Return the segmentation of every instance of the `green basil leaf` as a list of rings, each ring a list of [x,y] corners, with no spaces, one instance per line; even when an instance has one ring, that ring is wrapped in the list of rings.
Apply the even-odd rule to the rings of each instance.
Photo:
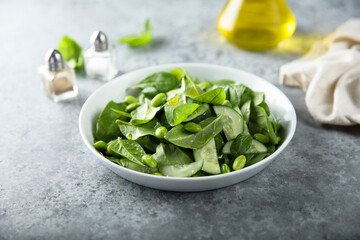
[[[138,47],[146,45],[151,41],[153,32],[153,28],[151,23],[149,19],[146,19],[143,29],[140,33],[127,36],[120,38],[116,40],[119,43],[124,43],[129,45],[133,47]]]
[[[68,66],[75,69],[77,68],[81,68],[84,64],[84,59],[82,51],[82,49],[77,43],[77,42],[68,36],[64,36],[58,45],[58,50],[62,55],[65,62],[67,62]]]

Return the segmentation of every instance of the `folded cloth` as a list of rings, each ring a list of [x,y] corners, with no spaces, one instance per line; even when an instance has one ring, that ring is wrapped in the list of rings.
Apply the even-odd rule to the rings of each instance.
[[[327,124],[342,125],[351,125],[360,124],[360,19],[350,19],[336,30],[335,32],[327,37],[321,42],[315,43],[310,51],[303,57],[280,67],[280,83],[285,85],[301,87],[306,93],[305,102],[310,113],[316,121]]]

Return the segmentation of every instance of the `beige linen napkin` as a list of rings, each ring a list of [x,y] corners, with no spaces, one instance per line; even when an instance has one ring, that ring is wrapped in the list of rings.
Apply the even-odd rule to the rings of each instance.
[[[342,125],[351,125],[360,124],[360,19],[350,19],[333,33],[320,42],[315,43],[310,51],[303,57],[280,67],[280,83],[291,86],[301,87],[306,93],[305,102],[310,113],[316,121],[327,124]]]

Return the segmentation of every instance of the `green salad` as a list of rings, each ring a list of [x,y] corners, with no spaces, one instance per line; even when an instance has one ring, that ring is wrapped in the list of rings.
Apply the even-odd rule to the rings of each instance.
[[[184,70],[176,69],[169,72],[157,72],[147,77],[135,85],[127,89],[128,95],[123,102],[117,103],[111,100],[104,108],[97,121],[94,147],[107,159],[123,167],[137,171],[161,176],[184,177],[195,177],[227,173],[241,169],[256,163],[273,153],[281,139],[277,134],[282,126],[270,117],[270,111],[263,92],[256,92],[242,84],[231,80],[223,80],[199,82],[198,78],[192,77]]]

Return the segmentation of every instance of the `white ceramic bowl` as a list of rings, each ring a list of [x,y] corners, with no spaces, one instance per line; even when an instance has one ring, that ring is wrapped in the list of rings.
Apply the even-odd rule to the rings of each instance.
[[[80,113],[79,122],[80,133],[86,145],[102,163],[114,172],[124,178],[135,183],[152,188],[171,191],[182,191],[186,192],[212,190],[228,186],[245,180],[253,176],[262,170],[272,162],[285,148],[288,145],[294,134],[296,126],[296,116],[295,111],[290,101],[280,90],[270,83],[252,74],[239,70],[231,68],[214,65],[191,63],[180,63],[176,64],[170,64],[151,67],[138,70],[122,75],[101,87],[92,94],[84,104]],[[211,81],[222,79],[228,79],[240,82],[256,91],[261,91],[265,93],[266,99],[273,117],[283,125],[282,136],[283,141],[276,151],[271,155],[263,160],[249,167],[230,173],[211,176],[188,178],[157,176],[134,171],[120,166],[111,162],[98,153],[93,147],[93,143],[96,121],[100,113],[107,103],[111,100],[118,102],[123,101],[126,95],[126,88],[145,78],[147,76],[155,72],[162,71],[169,71],[175,68],[183,68],[187,70],[191,76],[195,76],[202,80],[207,79]]]

